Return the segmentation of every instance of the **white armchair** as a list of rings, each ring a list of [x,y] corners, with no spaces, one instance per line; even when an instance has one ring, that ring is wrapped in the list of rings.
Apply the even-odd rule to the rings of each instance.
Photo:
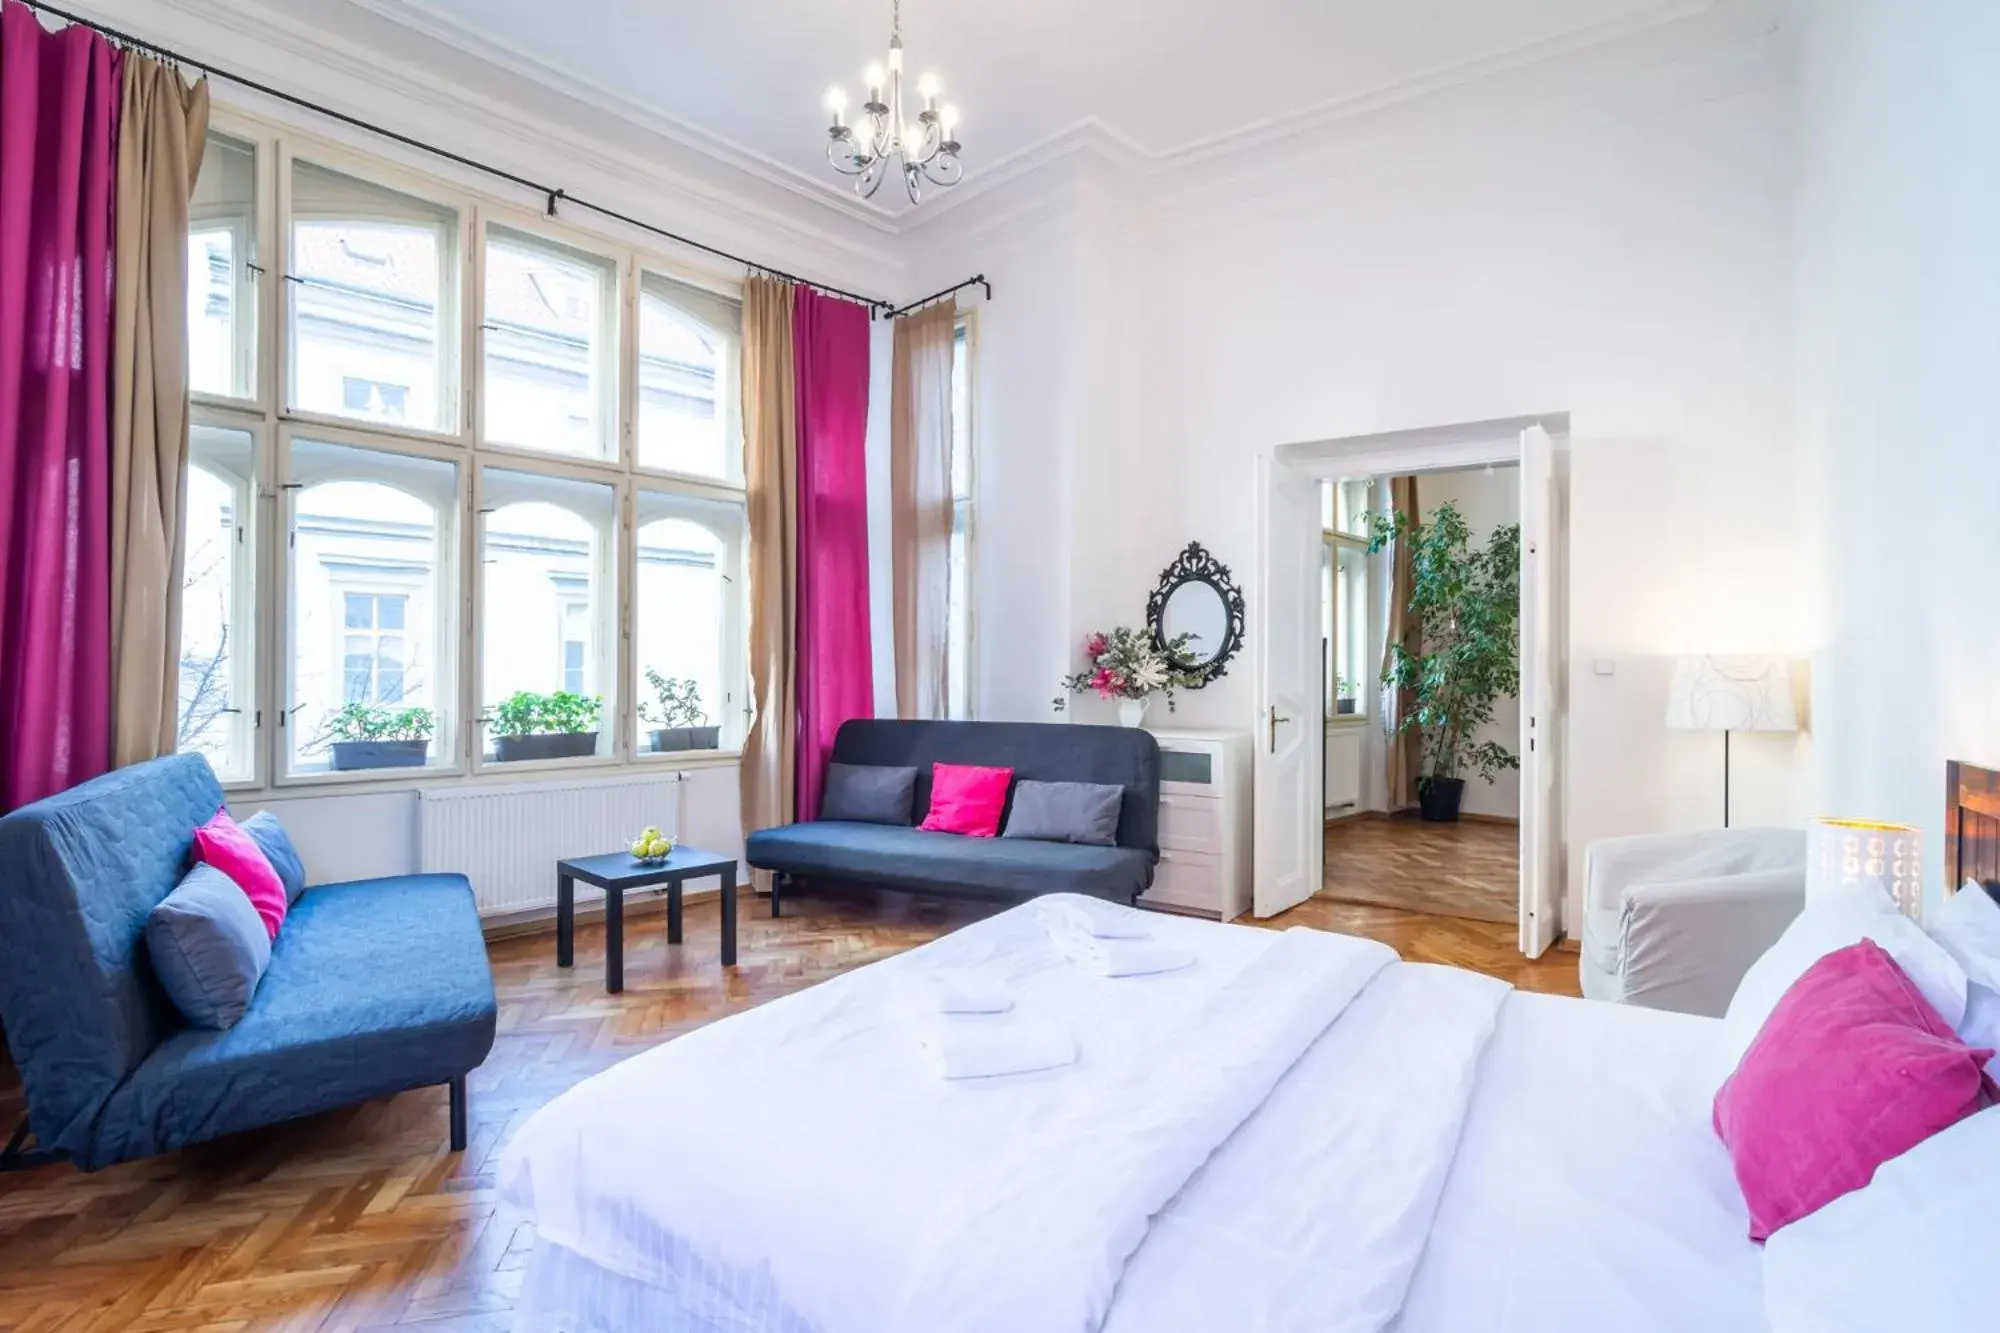
[[[1596,841],[1586,848],[1584,917],[1580,967],[1582,991],[1589,998],[1708,1016],[1722,1015],[1747,968],[1779,937],[1803,907],[1806,870],[1805,834],[1797,829],[1751,828],[1628,837]]]

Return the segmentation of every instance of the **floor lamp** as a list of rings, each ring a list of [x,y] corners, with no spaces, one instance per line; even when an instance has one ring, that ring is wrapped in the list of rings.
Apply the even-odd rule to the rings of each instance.
[[[1668,704],[1666,724],[1670,729],[1721,731],[1723,735],[1723,784],[1724,828],[1730,825],[1730,782],[1729,737],[1733,731],[1792,733],[1798,730],[1789,659],[1778,656],[1684,655],[1677,660]]]

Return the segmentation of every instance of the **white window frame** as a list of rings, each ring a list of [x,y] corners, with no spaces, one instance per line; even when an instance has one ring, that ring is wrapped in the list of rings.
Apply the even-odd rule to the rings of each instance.
[[[632,246],[623,237],[587,230],[278,122],[218,103],[210,129],[255,151],[255,247],[266,281],[246,269],[254,295],[254,393],[248,398],[193,394],[196,422],[250,432],[255,448],[255,485],[247,541],[253,553],[237,575],[250,629],[237,640],[252,666],[238,677],[252,697],[253,773],[224,783],[232,798],[388,787],[409,790],[465,782],[516,782],[540,769],[696,768],[737,763],[746,720],[725,726],[725,749],[664,754],[637,753],[634,620],[637,550],[635,489],[727,502],[746,515],[729,551],[736,594],[725,601],[725,667],[747,710],[747,494],[742,482],[740,388],[727,390],[736,450],[728,481],[639,468],[636,460],[639,297],[642,272],[741,304],[741,281],[718,262],[694,261]],[[290,769],[290,732],[278,712],[291,706],[293,659],[290,458],[294,439],[450,462],[456,469],[456,496],[447,528],[441,528],[435,607],[434,669],[450,678],[432,690],[441,730],[430,767],[339,772]],[[450,273],[458,291],[457,320],[443,319],[439,337],[450,342],[440,400],[452,408],[452,430],[436,431],[289,408],[292,363],[293,172],[299,160],[449,209],[457,216]],[[484,674],[479,479],[487,468],[599,482],[613,487],[612,540],[605,543],[608,628],[601,630],[607,744],[589,758],[502,764],[483,762],[483,729],[477,725]],[[601,460],[486,443],[480,437],[486,363],[479,329],[484,317],[484,237],[489,223],[611,261],[618,275],[605,318],[615,321],[608,430],[617,445]]]
[[[225,781],[232,786],[259,785],[264,780],[264,758],[261,740],[263,685],[259,670],[262,620],[260,602],[267,542],[262,516],[267,454],[264,425],[261,419],[197,404],[190,413],[193,428],[237,432],[248,437],[251,453],[247,469],[219,473],[217,468],[190,457],[190,468],[198,467],[229,482],[235,495],[236,533],[228,611],[234,640],[229,644],[231,748],[247,761],[242,773],[229,775]],[[180,644],[176,645],[176,696],[177,700]]]
[[[1333,619],[1332,633],[1326,645],[1327,664],[1323,707],[1327,721],[1337,726],[1361,725],[1369,719],[1369,680],[1365,672],[1358,682],[1355,711],[1347,714],[1337,713],[1337,678],[1344,664],[1339,658],[1340,628],[1352,621],[1343,587],[1341,556],[1343,552],[1355,554],[1361,559],[1358,595],[1361,607],[1360,615],[1365,626],[1368,603],[1368,540],[1328,528],[1322,532],[1326,552],[1327,604],[1331,607]],[[1367,651],[1367,635],[1363,633],[1361,648],[1364,659]]]
[[[625,586],[634,591],[623,626],[625,679],[629,682],[626,714],[620,724],[636,761],[645,764],[684,762],[687,756],[739,756],[752,716],[749,673],[747,588],[748,568],[748,507],[745,493],[722,485],[704,485],[659,474],[647,474],[634,483],[627,515],[630,537],[625,554]],[[642,613],[636,602],[638,579],[638,536],[644,525],[638,515],[641,493],[694,502],[674,517],[697,524],[718,538],[722,546],[721,565],[725,579],[734,584],[736,596],[724,600],[721,633],[723,675],[740,704],[717,700],[715,717],[725,739],[732,742],[715,751],[654,752],[641,745],[637,706],[646,689],[639,653],[638,616]],[[733,523],[725,530],[702,515],[703,502],[733,509]],[[734,716],[725,719],[720,708],[734,707]]]
[[[478,445],[483,451],[525,458],[594,465],[624,472],[624,428],[620,412],[626,392],[625,328],[635,326],[625,315],[630,257],[607,253],[602,248],[580,245],[564,233],[500,209],[481,208],[476,234],[479,239],[471,270],[478,289],[477,322],[474,328],[472,383],[473,426]],[[492,325],[485,312],[488,246],[496,229],[508,234],[507,242],[542,249],[555,256],[604,267],[599,302],[597,337],[602,364],[593,368],[597,397],[597,450],[581,455],[488,438],[485,424],[489,412],[486,339]]]
[[[629,404],[627,467],[636,476],[669,483],[683,483],[691,492],[720,490],[747,497],[743,423],[741,409],[742,342],[740,292],[724,292],[653,263],[639,262],[633,280],[628,324],[631,329],[628,366]],[[648,278],[690,289],[696,297],[705,295],[736,304],[739,322],[733,343],[734,381],[726,387],[718,404],[724,414],[725,438],[734,444],[733,463],[722,478],[646,465],[639,459],[641,403],[640,365],[643,334],[642,305]],[[690,306],[669,301],[683,319],[726,336],[727,330],[717,330]]]

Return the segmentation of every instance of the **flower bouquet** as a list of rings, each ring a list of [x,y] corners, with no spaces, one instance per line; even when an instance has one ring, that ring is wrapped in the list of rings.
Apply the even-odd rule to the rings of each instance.
[[[1165,694],[1170,710],[1174,707],[1174,691],[1197,684],[1187,667],[1189,646],[1197,636],[1181,634],[1162,648],[1154,644],[1148,634],[1121,625],[1108,633],[1095,631],[1084,641],[1084,653],[1090,663],[1089,668],[1064,678],[1061,683],[1066,693],[1053,701],[1056,712],[1064,711],[1067,695],[1095,692],[1100,698],[1120,700],[1120,720],[1126,726],[1139,726],[1152,694]]]

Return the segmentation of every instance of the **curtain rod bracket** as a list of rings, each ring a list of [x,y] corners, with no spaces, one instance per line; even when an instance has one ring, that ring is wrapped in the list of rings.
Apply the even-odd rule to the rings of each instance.
[[[547,191],[546,216],[554,220],[558,215],[558,201],[568,198],[564,189],[557,188]]]

